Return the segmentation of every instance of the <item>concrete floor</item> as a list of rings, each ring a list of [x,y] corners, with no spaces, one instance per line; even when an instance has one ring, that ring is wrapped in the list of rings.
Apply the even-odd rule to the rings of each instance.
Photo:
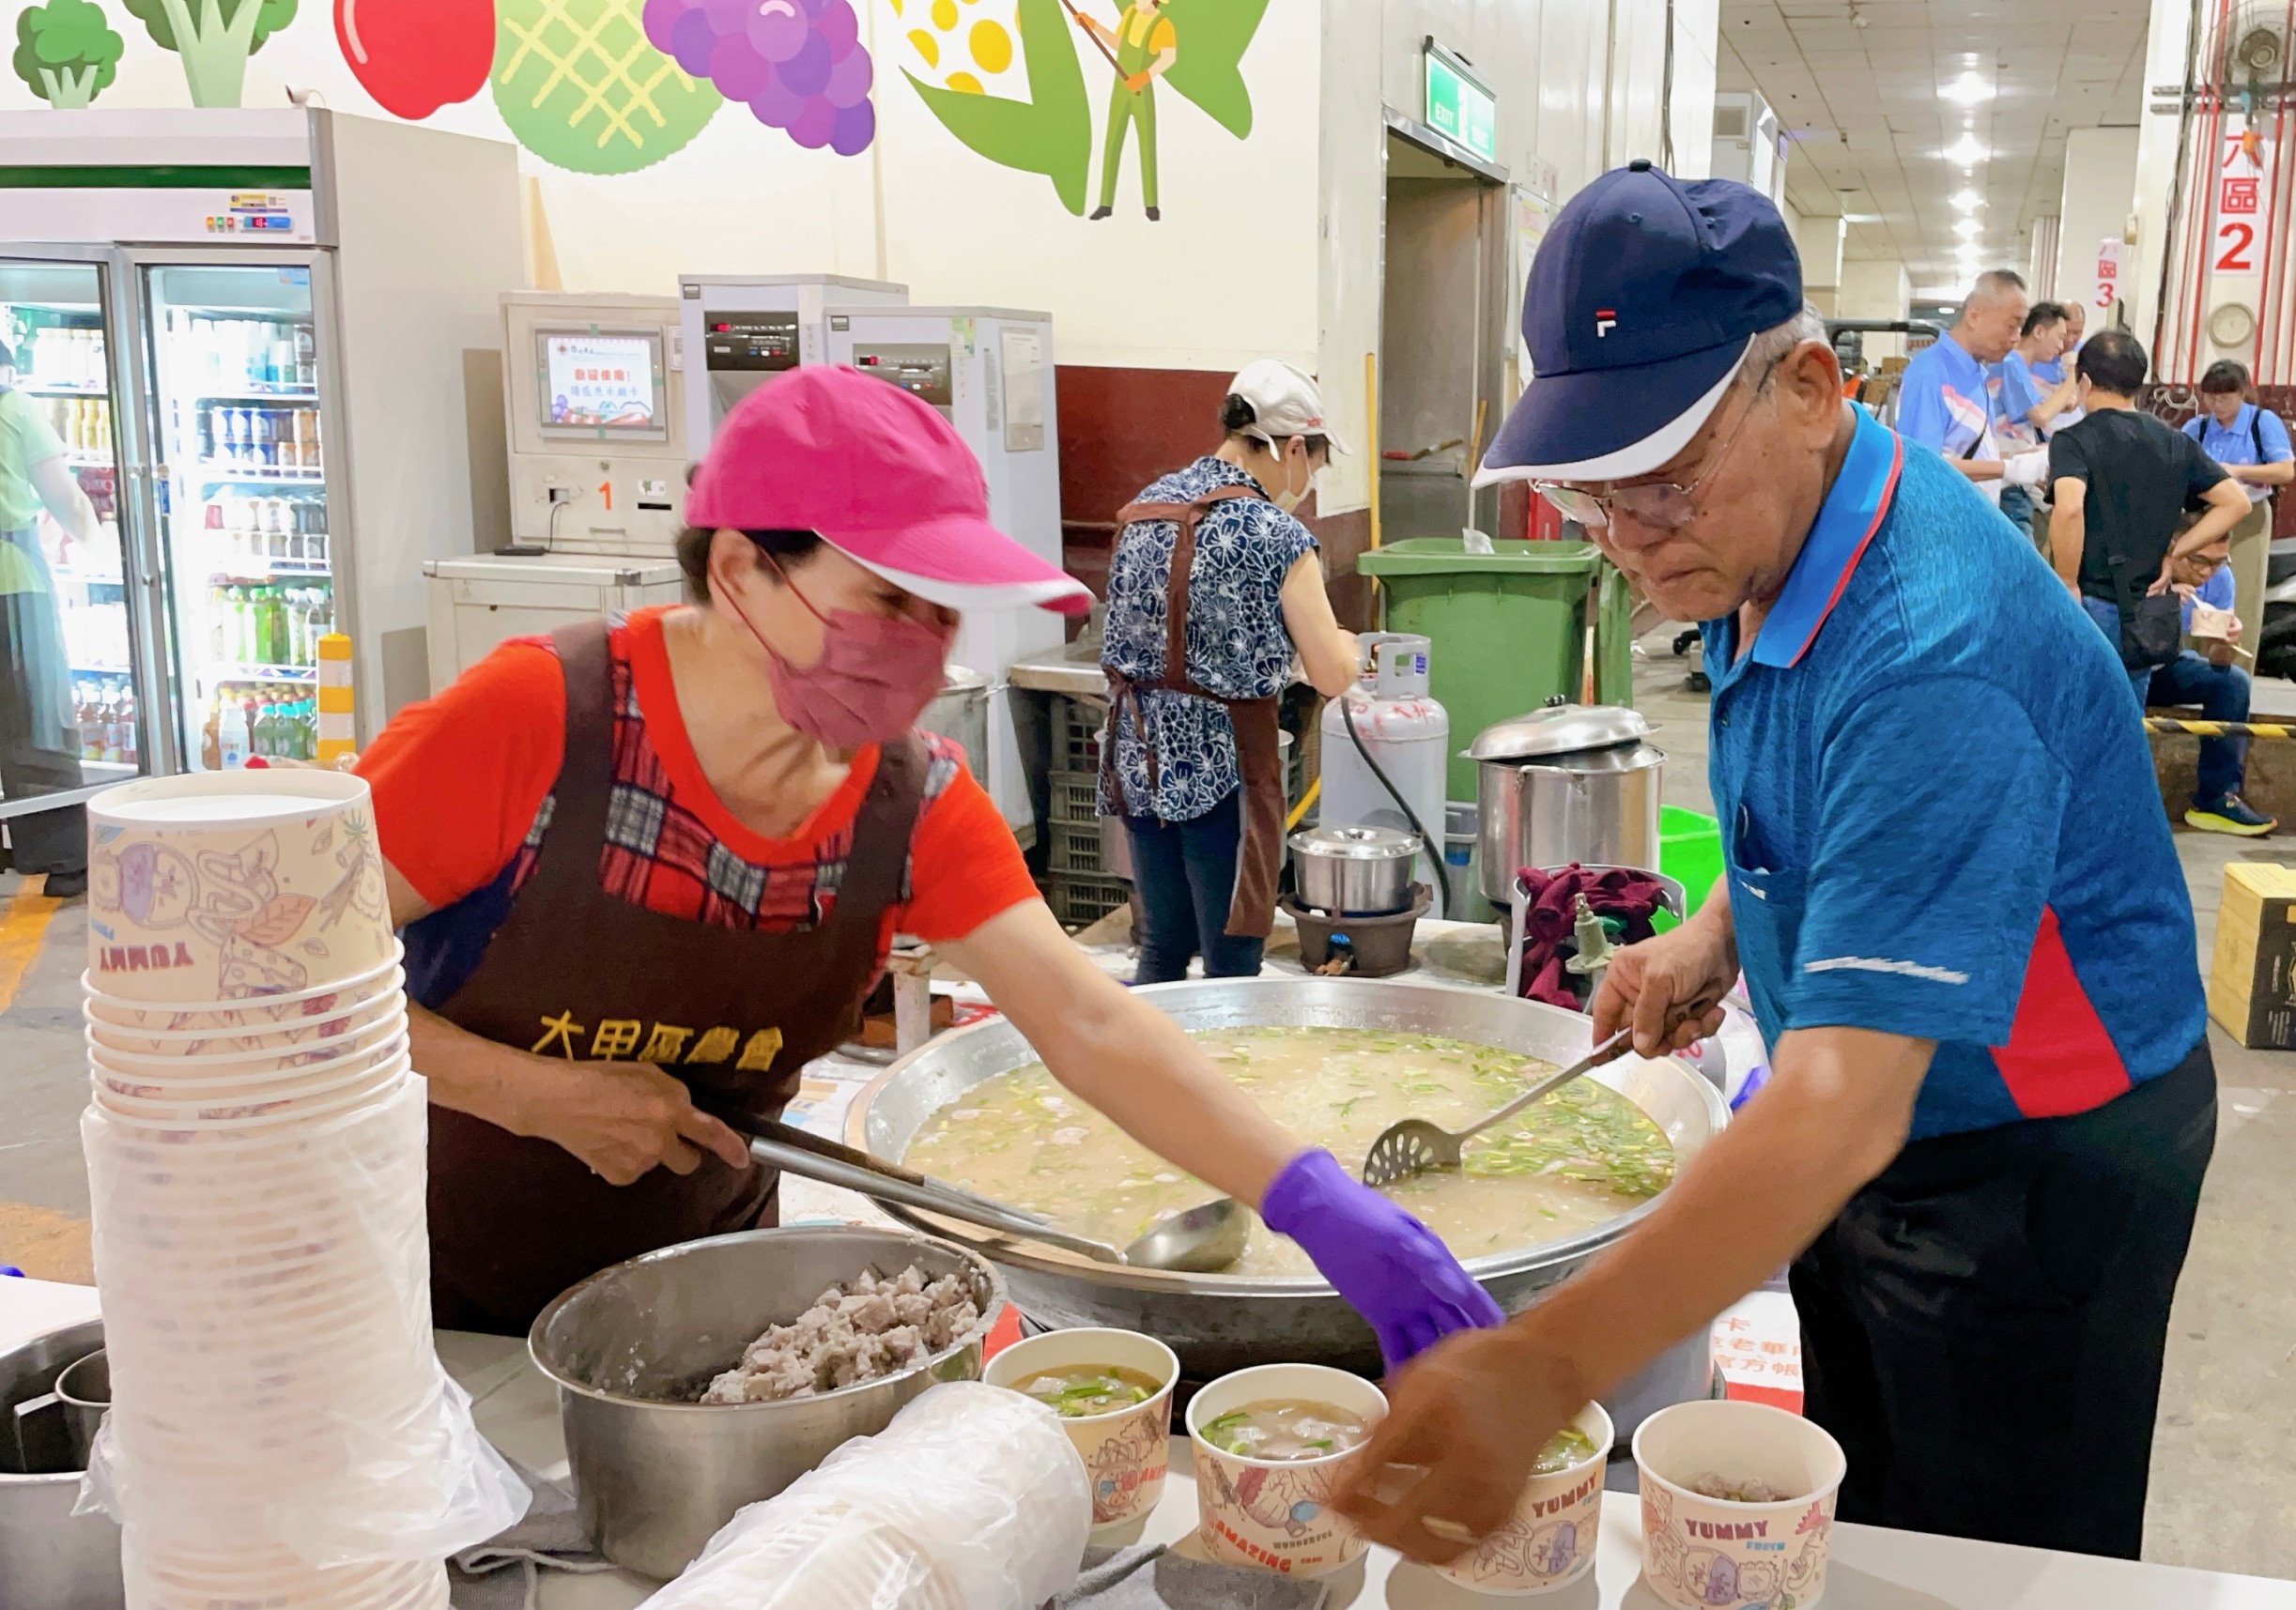
[[[2147,1538],[2147,1558],[2210,1569],[2296,1578],[2296,1204],[2288,1182],[2296,1166],[2296,1053],[2249,1052],[2211,1030],[2223,1098],[2219,1138],[2192,1254],[2179,1291],[2166,1367]],[[85,1095],[77,980],[85,960],[85,902],[50,902],[30,881],[0,873],[0,1261],[49,1279],[88,1280],[87,1191],[75,1127]],[[1682,667],[1657,635],[1638,673],[1639,698],[1670,758],[1666,791],[1669,802],[1706,810],[1704,698],[1682,691]],[[2210,954],[2223,867],[2232,860],[2296,858],[2288,837],[2244,842],[2178,830],[2177,842],[2197,915],[2202,966]]]

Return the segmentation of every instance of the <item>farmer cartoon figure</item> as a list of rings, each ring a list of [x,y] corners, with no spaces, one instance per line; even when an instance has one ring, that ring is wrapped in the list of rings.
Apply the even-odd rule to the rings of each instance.
[[[1158,220],[1158,161],[1154,80],[1168,71],[1178,60],[1177,33],[1173,22],[1163,14],[1167,0],[1128,0],[1114,30],[1071,8],[1071,15],[1096,40],[1116,69],[1117,81],[1112,84],[1103,144],[1100,201],[1090,219],[1105,219],[1112,215],[1127,128],[1137,125],[1143,202],[1148,219]]]

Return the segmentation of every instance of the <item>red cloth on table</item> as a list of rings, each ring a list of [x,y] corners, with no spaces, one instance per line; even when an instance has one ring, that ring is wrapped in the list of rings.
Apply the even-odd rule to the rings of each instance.
[[[1523,867],[1517,875],[1530,897],[1518,943],[1522,946],[1521,997],[1579,1011],[1582,1005],[1564,967],[1564,947],[1574,944],[1576,899],[1582,893],[1595,915],[1616,918],[1623,925],[1619,943],[1633,943],[1653,937],[1652,918],[1663,903],[1663,886],[1650,873],[1629,868],[1589,869],[1576,864],[1553,872]]]

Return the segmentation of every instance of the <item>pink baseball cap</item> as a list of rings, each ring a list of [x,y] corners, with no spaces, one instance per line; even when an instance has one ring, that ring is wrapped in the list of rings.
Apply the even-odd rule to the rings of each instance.
[[[990,524],[983,474],[971,450],[938,410],[896,385],[848,367],[807,366],[786,375],[747,396],[728,414],[688,490],[685,513],[693,525],[708,528],[810,530],[855,561],[917,596],[960,612],[1031,605],[1072,614],[1088,610],[1093,597],[1085,586]]]

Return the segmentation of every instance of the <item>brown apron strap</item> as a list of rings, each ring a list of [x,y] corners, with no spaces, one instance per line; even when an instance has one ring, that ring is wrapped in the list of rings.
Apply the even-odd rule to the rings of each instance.
[[[560,628],[551,635],[563,675],[565,693],[564,734],[560,772],[552,789],[550,829],[544,838],[534,877],[538,889],[566,887],[586,895],[596,884],[598,858],[605,838],[612,789],[614,720],[613,677],[609,623],[594,618]]]
[[[913,733],[882,745],[872,780],[855,817],[854,833],[837,901],[824,931],[837,937],[865,939],[873,951],[883,912],[901,901],[915,826],[921,805],[930,757],[923,743]]]
[[[1102,746],[1102,774],[1121,814],[1131,814],[1120,774],[1114,761],[1115,733],[1118,714],[1127,708],[1142,745],[1151,791],[1160,780],[1160,759],[1142,715],[1137,692],[1139,686],[1184,693],[1227,705],[1231,702],[1196,685],[1187,673],[1188,606],[1197,521],[1213,505],[1235,498],[1256,498],[1265,496],[1254,488],[1231,485],[1212,489],[1192,502],[1134,501],[1118,510],[1119,541],[1124,528],[1140,521],[1174,521],[1178,529],[1167,576],[1165,660],[1163,677],[1139,683],[1114,672],[1107,673],[1111,687],[1110,740]]]
[[[1242,793],[1242,832],[1239,849],[1236,882],[1224,931],[1230,936],[1264,939],[1271,933],[1281,863],[1286,805],[1277,697],[1225,701],[1237,745]]]

